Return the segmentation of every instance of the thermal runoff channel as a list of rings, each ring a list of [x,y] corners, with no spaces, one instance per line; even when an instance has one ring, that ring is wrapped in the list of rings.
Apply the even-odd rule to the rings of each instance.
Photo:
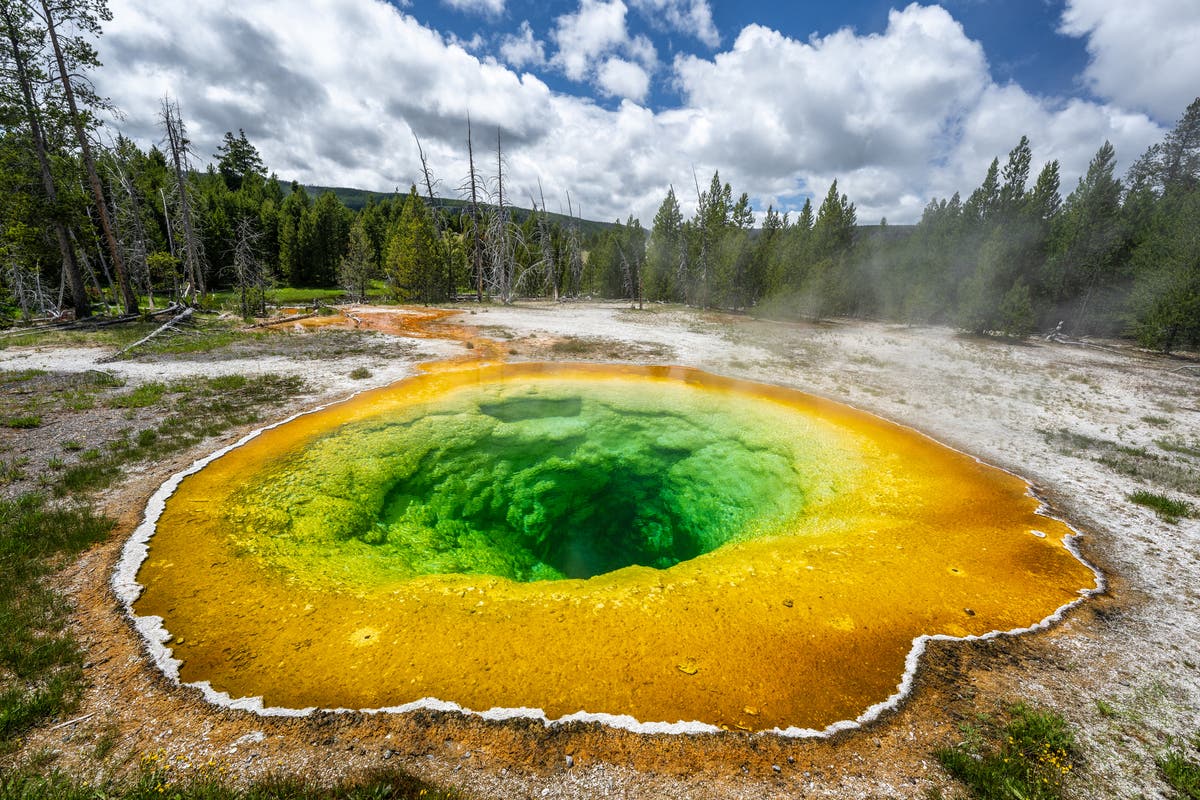
[[[896,693],[916,636],[974,635],[1033,626],[1095,585],[1095,574],[1063,545],[1072,531],[1038,511],[1024,481],[870,415],[793,391],[725,379],[689,369],[522,364],[481,367],[450,366],[270,429],[183,480],[159,518],[138,581],[145,587],[134,613],[162,619],[183,681],[206,683],[233,698],[260,697],[267,707],[391,708],[433,697],[472,710],[533,709],[553,720],[582,711],[655,723],[693,722],[742,729],[817,729],[858,716]]]

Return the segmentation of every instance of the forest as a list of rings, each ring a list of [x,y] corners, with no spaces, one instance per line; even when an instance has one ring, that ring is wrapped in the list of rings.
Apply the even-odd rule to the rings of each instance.
[[[931,200],[916,226],[859,225],[855,205],[833,182],[817,208],[808,200],[795,218],[769,207],[760,218],[746,192],[737,196],[715,171],[706,187],[693,175],[695,213],[688,219],[674,187],[669,189],[648,230],[633,216],[603,228],[581,220],[568,193],[568,216],[547,214],[545,196],[516,197],[507,181],[502,135],[477,149],[469,123],[462,133],[470,171],[457,180],[457,197],[447,201],[422,149],[419,176],[406,193],[370,197],[354,211],[330,190],[313,197],[302,185],[278,181],[243,131],[227,132],[216,154],[194,152],[179,103],[164,97],[160,115],[161,141],[145,149],[99,120],[109,103],[91,90],[87,75],[101,66],[91,42],[107,15],[103,5],[4,3],[0,3],[0,323],[111,312],[132,315],[170,301],[204,307],[221,290],[245,317],[264,312],[274,287],[341,288],[349,299],[423,303],[581,297],[625,298],[635,303],[673,302],[784,319],[855,317],[948,325],[972,332],[1016,337],[1053,329],[1070,336],[1128,336],[1163,352],[1200,345],[1200,99],[1192,103],[1165,138],[1141,155],[1123,177],[1116,174],[1117,154],[1109,142],[1101,143],[1085,174],[1065,196],[1054,160],[1034,172],[1031,143],[1024,136],[1005,157],[980,166],[983,182],[967,195]]]

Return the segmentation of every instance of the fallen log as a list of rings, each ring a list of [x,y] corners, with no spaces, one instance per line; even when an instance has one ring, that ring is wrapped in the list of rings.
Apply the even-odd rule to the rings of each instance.
[[[290,316],[275,320],[270,320],[254,324],[243,328],[243,330],[250,330],[277,325],[300,320],[312,317],[317,316],[318,312],[314,311],[312,312]]]
[[[146,336],[115,353],[98,359],[97,363],[108,363],[116,360],[125,354],[151,340],[165,331],[172,329],[179,323],[189,318],[194,312],[194,308],[188,307],[183,309],[175,316]]]

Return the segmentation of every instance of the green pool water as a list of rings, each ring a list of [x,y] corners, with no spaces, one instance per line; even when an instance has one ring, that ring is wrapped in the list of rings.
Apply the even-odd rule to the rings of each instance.
[[[291,579],[365,586],[435,574],[485,574],[521,581],[587,578],[634,565],[664,569],[734,542],[774,533],[816,496],[832,491],[850,460],[831,433],[767,402],[695,390],[679,384],[551,380],[459,388],[438,399],[348,424],[320,436],[249,479],[225,514],[240,551],[285,570]]]

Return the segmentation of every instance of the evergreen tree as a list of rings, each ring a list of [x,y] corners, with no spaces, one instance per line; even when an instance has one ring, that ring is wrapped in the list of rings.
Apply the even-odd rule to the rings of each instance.
[[[307,286],[311,270],[305,244],[301,236],[302,224],[310,209],[311,201],[304,187],[293,181],[291,191],[284,200],[280,209],[279,226],[279,274],[285,276],[290,286],[299,287]]]
[[[443,298],[439,293],[445,285],[437,240],[437,233],[429,210],[413,185],[401,215],[393,227],[389,236],[384,272],[394,299],[402,301],[432,302]]]
[[[656,213],[651,231],[646,263],[645,292],[647,299],[683,301],[687,293],[675,280],[683,234],[683,216],[672,186]]]
[[[1057,310],[1070,324],[1072,333],[1114,332],[1110,325],[1097,325],[1096,314],[1107,309],[1097,309],[1094,301],[1106,288],[1114,286],[1120,279],[1120,263],[1124,239],[1121,215],[1121,185],[1113,176],[1117,156],[1112,145],[1106,141],[1091,160],[1087,172],[1069,196],[1054,232],[1053,252],[1049,262],[1050,293]]]
[[[243,129],[239,129],[239,135],[235,138],[231,132],[226,132],[215,156],[218,160],[217,169],[230,191],[237,191],[249,174],[266,177],[266,168],[257,149],[249,142]]]
[[[338,279],[339,285],[345,290],[353,302],[366,302],[371,280],[377,275],[370,239],[367,233],[362,215],[354,221],[349,231],[347,249],[339,264]]]

